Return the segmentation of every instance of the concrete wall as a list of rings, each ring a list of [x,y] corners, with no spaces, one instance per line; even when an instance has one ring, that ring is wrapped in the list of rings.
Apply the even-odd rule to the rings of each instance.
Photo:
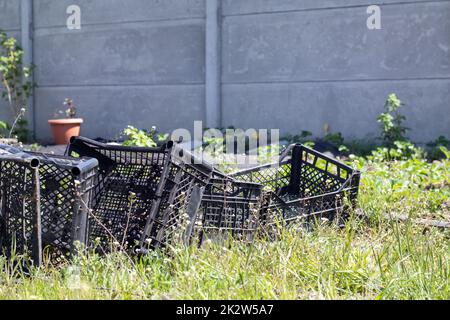
[[[35,137],[44,142],[51,140],[47,121],[61,106],[65,97],[73,98],[85,123],[82,133],[90,137],[115,137],[128,123],[145,129],[154,125],[164,131],[182,127],[191,129],[195,120],[205,120],[207,108],[219,107],[221,126],[268,128],[281,128],[283,133],[297,133],[302,130],[311,130],[317,135],[323,134],[323,125],[328,122],[333,132],[340,131],[346,136],[363,138],[377,135],[376,117],[382,110],[386,96],[394,91],[406,104],[404,112],[412,129],[410,136],[418,142],[430,141],[440,135],[450,135],[450,0],[386,0],[382,1],[382,30],[367,30],[367,6],[381,1],[357,0],[221,0],[219,67],[220,90],[216,90],[220,99],[207,99],[218,106],[209,106],[205,98],[205,79],[206,61],[216,61],[204,55],[208,44],[205,39],[206,0],[35,0],[33,5],[35,79],[39,86],[35,92]],[[0,0],[0,27],[20,36],[20,0]],[[81,30],[67,30],[66,25],[66,7],[74,3],[81,7]]]
[[[36,79],[39,87],[36,91],[36,134],[40,140],[49,140],[50,132],[46,120],[60,108],[65,97],[73,97],[79,113],[85,120],[82,133],[90,137],[115,137],[128,123],[146,129],[156,124],[162,131],[185,126],[191,128],[195,119],[203,120],[204,113],[204,2],[196,0],[166,0],[162,1],[136,0],[97,0],[93,1],[55,0],[34,1],[34,22],[35,30],[34,61],[37,66]],[[66,28],[66,8],[72,4],[78,4],[81,8],[82,30],[71,31]]]
[[[282,128],[284,132],[296,133],[307,129],[318,135],[323,134],[323,124],[328,122],[333,132],[341,131],[346,137],[363,137],[377,134],[376,117],[382,110],[386,96],[394,91],[407,105],[404,111],[408,119],[408,126],[412,128],[410,136],[419,141],[430,140],[441,134],[450,135],[450,1],[382,1],[382,30],[369,30],[366,26],[366,7],[378,1],[356,0],[345,1],[317,0],[296,1],[292,0],[225,0],[223,8],[223,91],[223,120],[225,124]],[[243,110],[250,116],[242,116]]]

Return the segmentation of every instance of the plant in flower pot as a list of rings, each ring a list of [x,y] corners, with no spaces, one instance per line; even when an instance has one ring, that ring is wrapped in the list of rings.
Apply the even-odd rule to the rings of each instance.
[[[83,123],[83,118],[76,118],[76,109],[74,106],[72,99],[66,98],[64,101],[64,106],[67,108],[63,111],[65,112],[59,111],[58,116],[62,113],[65,113],[65,118],[59,118],[48,120],[53,134],[54,143],[58,145],[63,144],[68,144],[71,137],[74,136],[79,136],[81,124]]]

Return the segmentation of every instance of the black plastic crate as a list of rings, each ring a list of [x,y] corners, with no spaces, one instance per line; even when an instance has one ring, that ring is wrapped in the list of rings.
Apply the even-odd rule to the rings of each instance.
[[[53,262],[58,262],[77,250],[75,242],[86,245],[88,225],[87,225],[92,188],[95,184],[98,162],[94,159],[78,159],[32,152],[26,153],[20,150],[6,146],[0,146],[0,240],[1,250],[9,256],[13,250],[16,254],[30,253],[36,265],[41,265],[43,252],[51,258]]]
[[[246,182],[237,180],[216,170],[215,170],[212,178],[206,188],[203,198],[199,216],[197,229],[199,234],[199,239],[200,243],[207,239],[215,240],[219,239],[226,240],[229,236],[236,240],[249,241],[253,240],[260,226],[260,208],[262,203],[263,185],[256,183]]]
[[[100,170],[98,183],[95,189],[95,203],[93,209],[93,218],[90,223],[90,241],[100,238],[100,247],[107,251],[111,242],[115,242],[122,247],[133,251],[137,249],[141,252],[152,249],[165,247],[173,241],[189,242],[198,207],[200,206],[204,188],[208,182],[213,168],[205,164],[192,164],[184,159],[189,154],[184,154],[182,149],[169,142],[159,148],[145,148],[103,144],[83,137],[73,137],[68,148],[68,154],[74,156],[87,156],[96,158],[99,162]]]
[[[160,248],[164,248],[171,244],[182,244],[186,245],[190,244],[193,236],[196,223],[199,218],[198,214],[202,204],[205,190],[209,184],[214,168],[206,162],[198,159],[189,152],[177,146],[173,146],[170,155],[170,160],[168,161],[166,169],[168,173],[161,181],[161,195],[158,202],[155,202],[145,228],[144,235],[141,240],[140,248],[143,253],[148,249]]]
[[[301,218],[325,218],[332,220],[338,215],[344,217],[350,207],[355,205],[359,187],[360,173],[352,168],[336,160],[303,145],[292,145],[281,155],[278,163],[260,166],[240,171],[231,175],[244,181],[261,183],[265,186],[266,194],[266,202],[262,209],[262,219],[268,223],[272,222],[273,215],[285,221],[297,220]],[[344,201],[349,198],[349,202]]]

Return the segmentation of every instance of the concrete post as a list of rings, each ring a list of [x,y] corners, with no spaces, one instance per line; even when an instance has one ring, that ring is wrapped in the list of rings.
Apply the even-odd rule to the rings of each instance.
[[[23,64],[26,66],[31,66],[33,63],[33,4],[32,0],[21,0],[21,45],[24,52],[23,59]],[[34,134],[35,128],[34,113],[35,115],[34,104],[34,89],[32,89],[32,95],[30,98],[28,106],[28,111],[26,116],[29,124],[29,128]]]
[[[221,58],[220,53],[221,27],[221,9],[220,0],[206,0],[206,59],[205,63],[206,71],[205,89],[206,95],[206,127],[211,128],[221,128]]]

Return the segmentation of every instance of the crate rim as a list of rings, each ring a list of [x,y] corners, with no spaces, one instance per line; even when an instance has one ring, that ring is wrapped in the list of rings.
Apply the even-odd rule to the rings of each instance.
[[[94,169],[98,167],[98,163],[97,159],[84,157],[82,158],[75,158],[67,156],[62,156],[43,153],[35,152],[19,152],[21,153],[4,154],[0,154],[0,161],[12,161],[19,162],[27,164],[32,168],[38,168],[43,165],[55,165],[61,168],[66,170],[70,170],[74,176],[79,176],[83,174],[87,173]],[[72,163],[67,163],[68,160]]]
[[[127,146],[116,144],[107,144],[91,139],[81,136],[71,136],[68,146],[75,143],[77,141],[81,141],[105,149],[113,151],[123,151],[146,152],[150,153],[161,152],[166,152],[171,149],[174,144],[174,142],[170,140],[165,143],[159,147],[147,147]]]

